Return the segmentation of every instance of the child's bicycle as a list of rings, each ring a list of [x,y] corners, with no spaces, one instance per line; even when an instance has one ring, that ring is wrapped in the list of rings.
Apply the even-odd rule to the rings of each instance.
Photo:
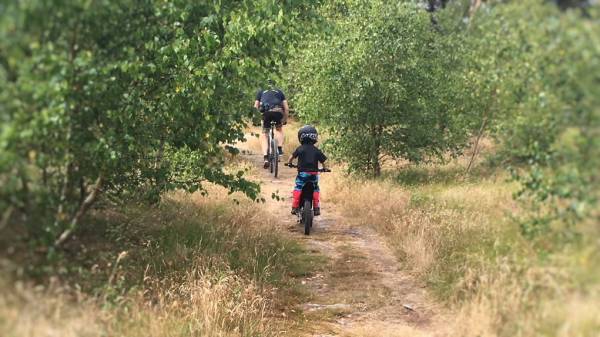
[[[315,186],[313,182],[309,182],[304,185],[302,190],[300,199],[301,201],[299,210],[296,214],[298,218],[298,223],[302,224],[304,228],[304,234],[309,236],[313,223],[314,214],[313,211],[313,194]],[[319,169],[318,172],[331,172],[331,169]],[[292,168],[297,168],[297,165],[291,164],[285,164],[285,165]]]

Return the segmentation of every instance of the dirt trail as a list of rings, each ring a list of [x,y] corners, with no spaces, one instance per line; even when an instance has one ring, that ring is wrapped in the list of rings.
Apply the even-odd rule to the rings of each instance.
[[[304,324],[301,331],[288,332],[284,335],[321,337],[338,336],[445,336],[444,329],[446,325],[442,309],[427,297],[426,291],[415,282],[407,273],[400,270],[400,265],[389,248],[385,245],[383,240],[371,229],[366,227],[357,228],[350,225],[344,219],[343,214],[338,213],[333,205],[327,203],[325,191],[322,203],[322,215],[315,218],[315,223],[310,236],[305,236],[302,229],[296,222],[296,218],[289,213],[291,192],[296,171],[281,165],[279,177],[275,179],[268,171],[260,169],[259,177],[267,201],[265,207],[280,219],[293,237],[303,241],[310,251],[326,257],[326,267],[321,271],[302,280],[311,294],[311,302],[302,304],[296,311],[301,311],[310,324]],[[261,165],[262,156],[247,150],[246,157],[257,166]],[[271,198],[272,193],[276,193],[284,199],[279,201]],[[325,173],[321,179],[330,178]]]

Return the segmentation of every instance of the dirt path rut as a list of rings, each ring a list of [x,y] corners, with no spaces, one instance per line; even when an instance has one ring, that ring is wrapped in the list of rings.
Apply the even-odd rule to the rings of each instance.
[[[280,165],[279,176],[276,180],[267,170],[261,170],[258,176],[261,181],[264,195],[269,196],[276,193],[284,198],[278,201],[268,197],[265,207],[280,219],[294,238],[302,241],[311,252],[324,256],[327,260],[323,269],[317,273],[302,280],[309,292],[311,300],[295,309],[303,314],[309,324],[302,324],[298,331],[288,331],[283,335],[320,337],[339,336],[444,336],[445,318],[442,308],[430,299],[424,289],[417,284],[411,276],[401,270],[401,266],[391,251],[374,231],[367,227],[356,228],[348,224],[343,215],[337,212],[334,205],[328,204],[325,191],[322,203],[322,216],[316,217],[313,230],[309,236],[303,235],[303,231],[289,211],[291,202],[289,197],[296,171]],[[246,156],[254,165],[260,165],[263,158],[258,154],[247,151]],[[330,178],[325,173],[321,179]]]

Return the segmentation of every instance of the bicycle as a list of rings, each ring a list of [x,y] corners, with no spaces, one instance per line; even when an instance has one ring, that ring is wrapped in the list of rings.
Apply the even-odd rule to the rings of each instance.
[[[313,225],[314,214],[313,207],[313,194],[315,186],[315,182],[309,182],[304,185],[301,193],[301,197],[300,208],[296,214],[298,218],[298,223],[302,224],[304,228],[304,235],[310,235],[310,231]],[[318,169],[317,172],[331,172],[331,169]],[[297,168],[297,165],[291,164],[286,163],[285,165],[291,168]]]
[[[275,137],[275,128],[276,122],[271,120],[270,127],[268,138],[268,143],[267,156],[269,163],[269,167],[270,173],[273,173],[276,179],[278,175],[278,165],[279,159],[278,146],[277,141]]]

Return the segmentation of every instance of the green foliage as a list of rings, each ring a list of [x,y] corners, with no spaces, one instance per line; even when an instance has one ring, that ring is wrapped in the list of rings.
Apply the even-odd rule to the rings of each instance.
[[[533,212],[531,218],[523,222],[522,229],[526,237],[533,238],[550,231],[562,237],[576,237],[577,225],[587,218],[594,217],[593,205],[597,203],[599,194],[598,175],[600,164],[598,139],[600,92],[598,71],[600,55],[599,43],[600,27],[597,22],[583,17],[576,11],[562,13],[554,6],[533,1],[525,1],[517,3],[499,4],[477,14],[469,32],[474,56],[472,63],[478,70],[472,78],[487,90],[491,88],[497,93],[488,104],[495,113],[492,126],[494,136],[501,145],[498,156],[504,161],[516,164],[518,168],[513,170],[514,178],[523,184],[517,196],[530,202]]]
[[[99,191],[112,200],[140,197],[157,202],[165,189],[203,190],[202,182],[213,182],[257,198],[258,186],[244,179],[243,173],[223,170],[228,153],[237,153],[232,145],[243,138],[243,127],[249,118],[256,118],[247,99],[259,83],[287,65],[289,51],[295,56],[285,74],[300,117],[320,125],[328,135],[327,148],[334,156],[346,162],[350,170],[379,176],[383,163],[399,161],[426,162],[460,153],[471,137],[489,134],[500,144],[496,162],[514,164],[514,177],[524,184],[519,196],[536,204],[534,225],[523,225],[526,234],[548,232],[556,221],[573,225],[594,216],[594,204],[598,199],[598,135],[600,95],[598,6],[588,6],[585,11],[564,10],[546,1],[489,1],[471,14],[468,1],[451,1],[429,14],[415,1],[338,0],[325,2],[255,0],[188,3],[181,0],[132,2],[54,0],[0,3],[0,168],[0,227],[9,220],[27,223],[30,233],[48,243],[78,223],[78,216]],[[320,23],[314,31],[308,23]]]
[[[292,79],[301,91],[296,99],[304,118],[318,122],[330,134],[328,145],[333,154],[347,162],[350,170],[379,175],[383,161],[403,159],[419,162],[442,156],[446,151],[457,151],[466,140],[468,120],[459,116],[464,111],[461,92],[462,86],[459,76],[461,51],[454,43],[459,42],[451,36],[439,33],[431,23],[429,15],[418,6],[407,2],[361,1],[334,2],[332,13],[326,28],[329,33],[319,35],[308,42],[293,65],[294,75]],[[341,10],[345,15],[338,15]]]
[[[498,143],[495,163],[507,163],[514,166],[514,178],[523,184],[518,196],[533,205],[531,220],[523,223],[523,233],[530,238],[553,229],[572,238],[577,224],[597,216],[593,206],[598,202],[598,152],[600,100],[598,6],[588,7],[585,11],[564,9],[551,3],[534,0],[512,2],[490,1],[471,13],[466,1],[448,2],[444,8],[429,14],[412,2],[346,1],[329,1],[321,8],[322,28],[300,47],[289,77],[298,93],[296,100],[301,116],[320,125],[329,135],[327,146],[334,156],[348,163],[350,170],[378,175],[384,160],[406,159],[417,163],[459,152],[468,139],[489,135]]]
[[[54,240],[58,234],[77,223],[77,213],[85,208],[84,200],[96,190],[114,199],[144,196],[157,202],[162,191],[175,189],[196,190],[206,181],[223,185],[231,191],[242,191],[252,198],[257,198],[258,186],[245,180],[242,172],[227,173],[223,170],[225,152],[236,152],[229,146],[242,139],[246,117],[252,117],[248,96],[257,82],[285,62],[286,46],[299,36],[298,22],[310,14],[311,2],[289,1],[282,5],[275,1],[261,0],[204,2],[174,1],[57,1],[33,1],[1,4],[0,32],[0,210],[15,208],[25,217],[33,233],[45,240]]]

